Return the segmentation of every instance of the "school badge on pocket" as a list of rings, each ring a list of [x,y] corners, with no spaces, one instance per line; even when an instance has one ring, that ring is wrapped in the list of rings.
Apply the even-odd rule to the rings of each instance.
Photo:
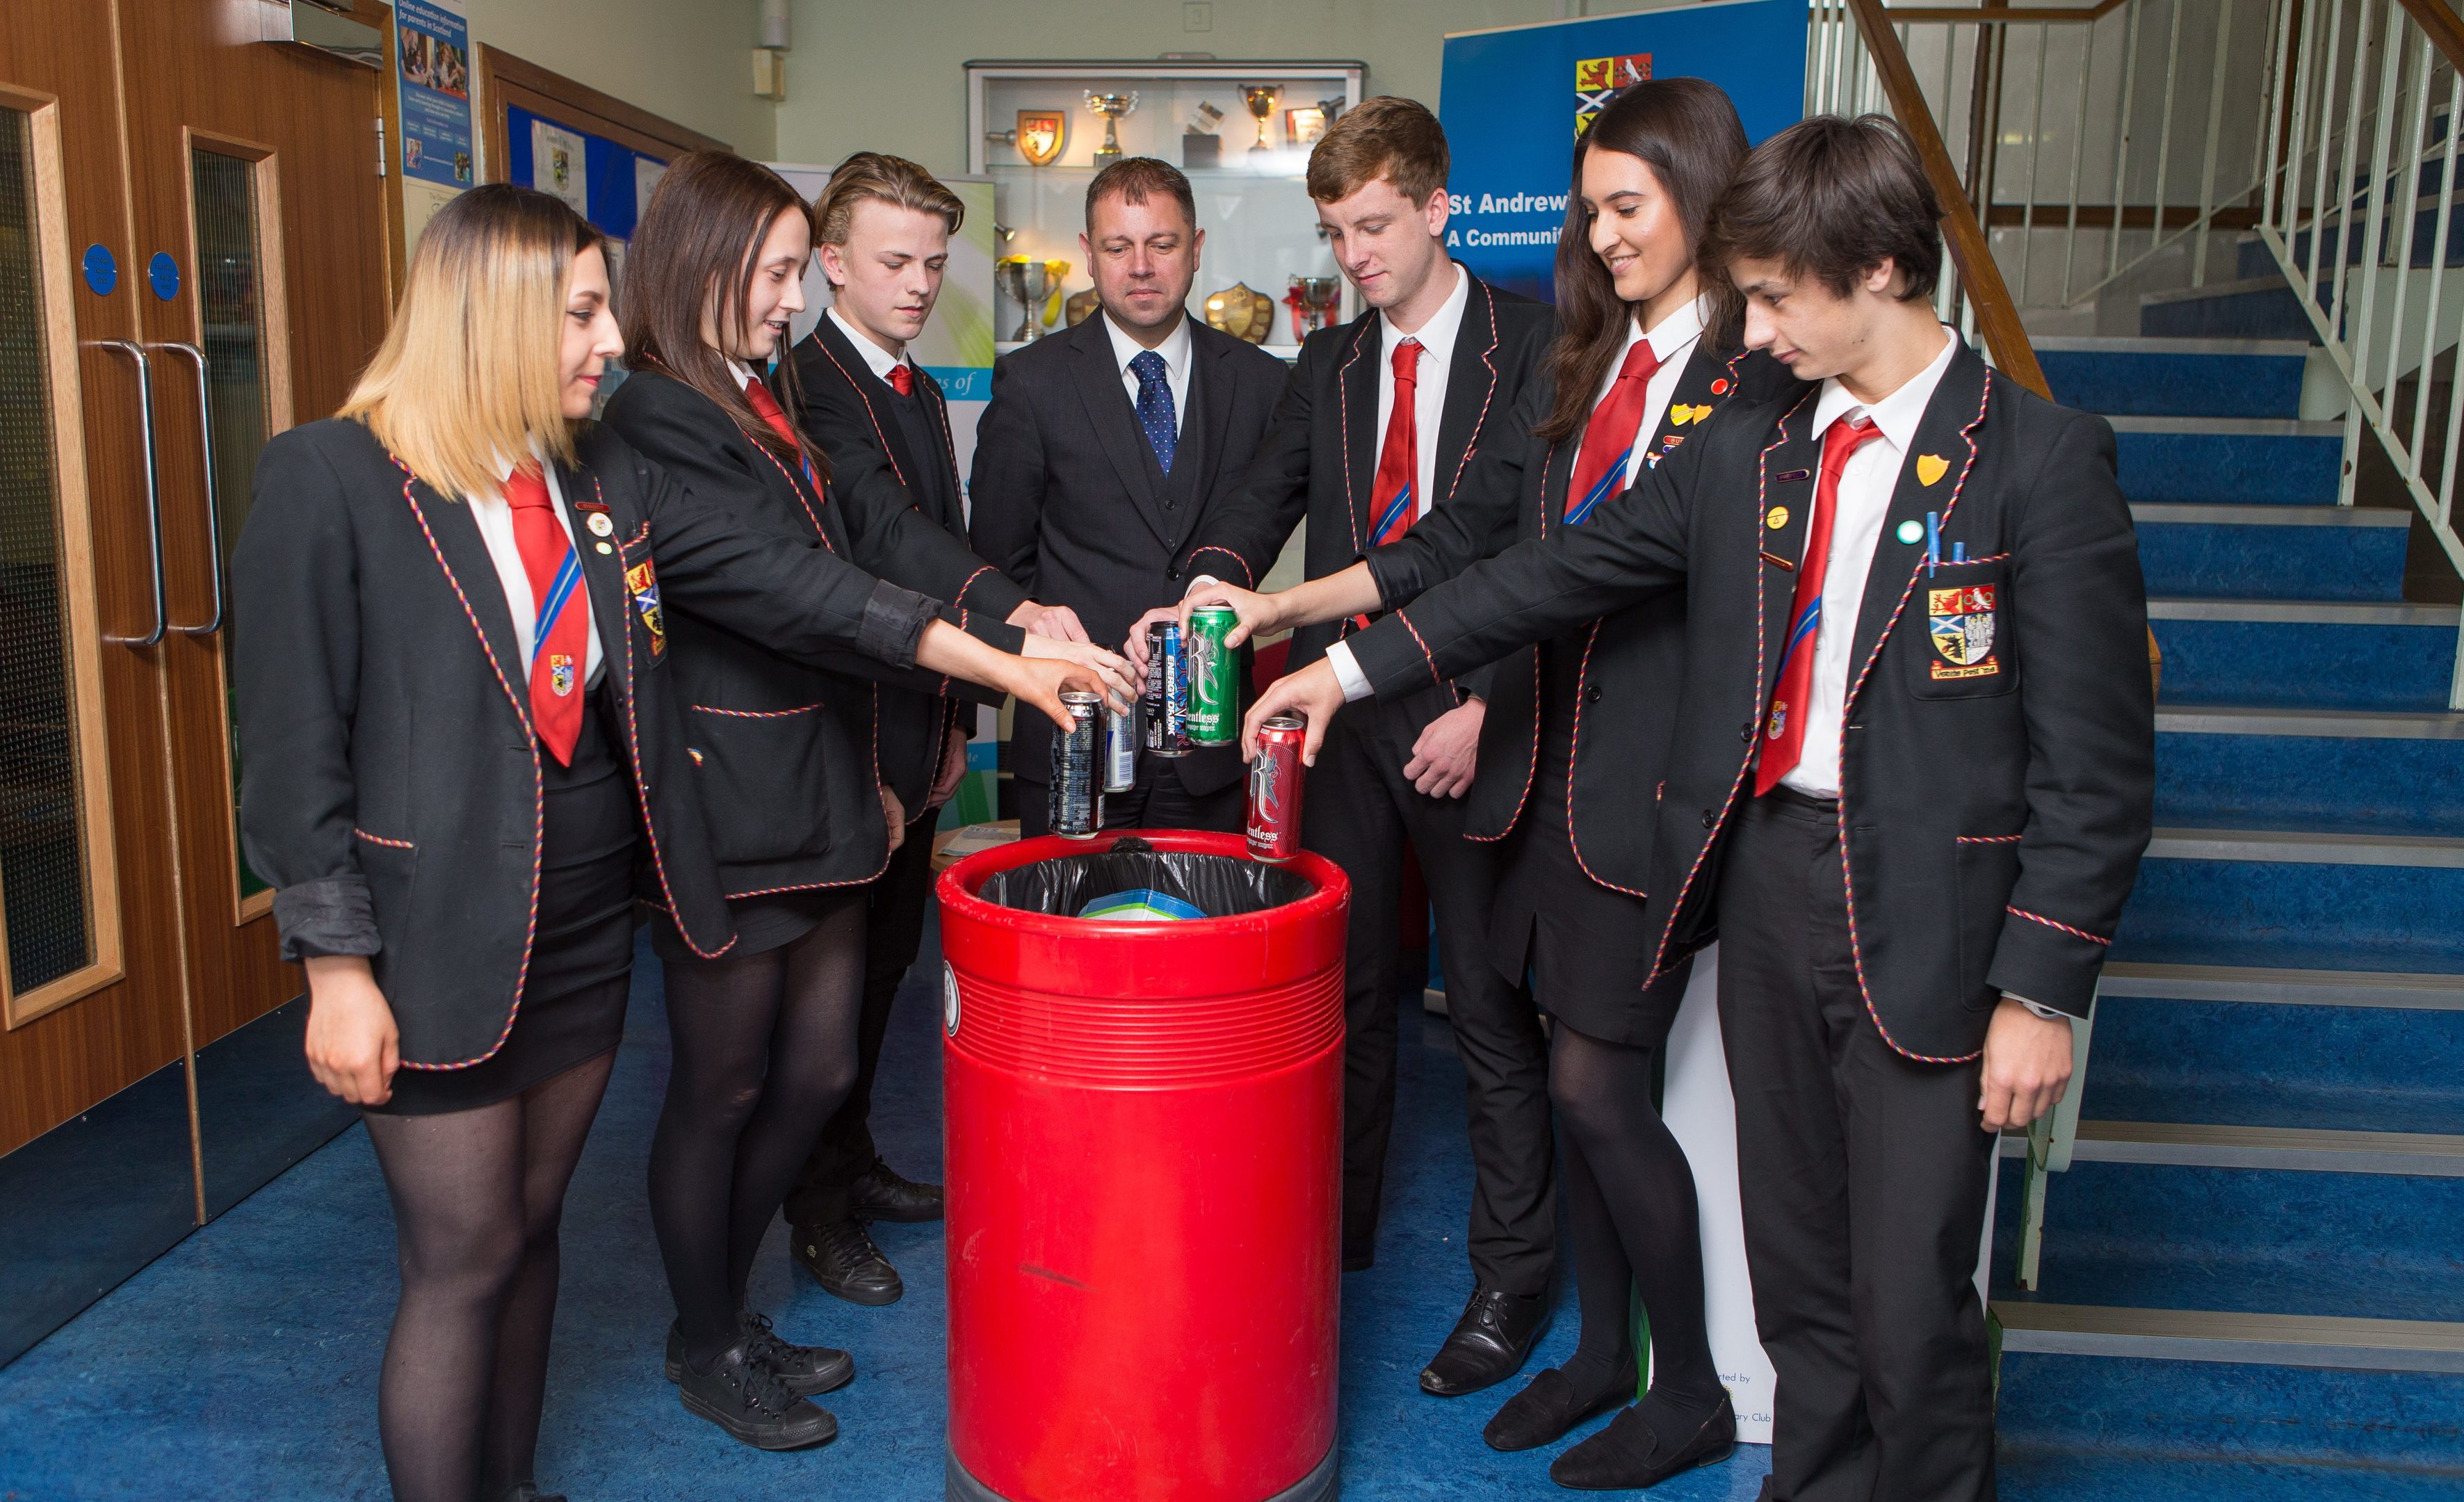
[[[1936,681],[1983,677],[1999,674],[1999,663],[1992,653],[1995,631],[1996,586],[1990,584],[1926,590],[1931,642],[1938,658],[1928,663],[1931,676]]]
[[[664,655],[665,642],[659,592],[652,561],[647,560],[627,568],[625,577],[626,587],[650,637],[650,651],[654,658]]]

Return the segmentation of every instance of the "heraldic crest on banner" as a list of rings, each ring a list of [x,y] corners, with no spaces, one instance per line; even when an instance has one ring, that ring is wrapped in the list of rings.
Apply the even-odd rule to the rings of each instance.
[[[1575,64],[1575,103],[1574,133],[1579,139],[1617,91],[1634,83],[1649,80],[1652,76],[1652,55],[1646,53],[1578,60]]]

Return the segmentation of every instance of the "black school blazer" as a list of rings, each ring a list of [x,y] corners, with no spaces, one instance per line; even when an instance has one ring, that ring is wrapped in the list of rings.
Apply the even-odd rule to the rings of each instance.
[[[1186,572],[1210,573],[1246,588],[1257,588],[1297,524],[1306,517],[1305,573],[1310,580],[1339,572],[1362,557],[1373,538],[1373,486],[1383,435],[1377,423],[1382,315],[1373,308],[1349,324],[1317,331],[1306,339],[1265,442],[1249,466],[1247,481],[1203,526]],[[1497,443],[1518,441],[1527,430],[1513,424],[1512,413],[1553,331],[1553,309],[1473,277],[1449,365],[1435,464],[1441,505],[1462,487],[1476,457]],[[1302,628],[1291,638],[1289,669],[1306,667],[1353,628],[1346,621]],[[1463,691],[1485,696],[1485,673],[1461,685]]]
[[[861,883],[881,873],[890,850],[881,800],[876,683],[937,696],[949,683],[939,676],[858,657],[839,657],[826,672],[773,650],[766,630],[744,630],[681,603],[671,614],[673,665],[692,759],[725,891],[730,897]],[[755,443],[718,404],[665,372],[647,370],[629,376],[605,409],[605,426],[684,485],[693,498],[745,526],[800,541],[921,593],[957,593],[974,563],[964,546],[905,507],[915,525],[874,512],[870,534],[860,534],[836,484],[816,488],[801,469]],[[992,616],[959,607],[965,628],[1005,651],[1019,651],[1024,633]]]
[[[1639,898],[1647,890],[1657,788],[1665,776],[1683,669],[1684,597],[1681,588],[1626,607],[1582,627],[1569,639],[1580,652],[1573,761],[1564,807],[1534,810],[1534,817],[1562,818],[1579,867],[1594,882]],[[1485,450],[1459,491],[1396,542],[1366,555],[1385,606],[1391,609],[1514,542],[1559,531],[1582,432],[1554,444],[1530,433],[1554,403],[1553,382],[1535,373],[1511,416],[1520,440],[1502,440]],[[1473,785],[1467,796],[1467,838],[1500,841],[1518,826],[1538,769],[1543,687],[1539,648],[1521,648],[1488,671],[1488,696]],[[1761,353],[1717,348],[1707,337],[1696,342],[1658,426],[1641,437],[1659,462],[1705,427],[1714,411],[1733,400],[1770,400],[1799,387],[1784,367]]]
[[[832,461],[834,493],[852,518],[859,539],[879,539],[879,550],[861,549],[858,561],[870,571],[1003,622],[1029,597],[996,566],[968,550],[954,440],[943,392],[932,375],[916,366],[917,391],[939,443],[936,451],[916,453],[888,402],[897,399],[827,316],[793,349],[803,399],[800,416],[804,430]],[[998,702],[970,685],[957,685],[949,695],[930,695],[885,685],[879,698],[881,773],[912,813],[919,813],[940,764],[941,747],[964,702]],[[923,482],[922,469],[930,464],[944,482],[937,490]],[[927,526],[957,545],[956,555],[921,530]],[[955,578],[920,569],[964,569]]]
[[[1853,951],[1869,1013],[1896,1051],[1930,1063],[1975,1058],[2001,992],[2083,1017],[2151,828],[2153,730],[2143,581],[2107,422],[2034,397],[1962,347],[1928,404],[1892,499],[1857,618],[1843,737],[1839,827]],[[1665,789],[1657,810],[1645,921],[1659,972],[1715,938],[1720,839],[1748,784],[1785,635],[1819,457],[1811,388],[1792,402],[1734,402],[1639,485],[1603,504],[1584,525],[1521,543],[1427,593],[1353,641],[1358,663],[1379,694],[1400,694],[1683,585],[1686,599],[1684,680]],[[1940,515],[1943,558],[1964,543],[1967,562],[1927,569],[1922,528],[1927,511]]]
[[[466,505],[413,478],[359,422],[329,418],[276,435],[262,452],[251,512],[231,562],[235,676],[242,770],[240,827],[248,860],[276,888],[275,910],[286,956],[368,955],[397,1020],[406,1068],[461,1068],[492,1056],[512,1027],[535,935],[542,779],[513,621],[483,539]],[[603,427],[583,435],[578,465],[558,473],[647,830],[637,879],[641,896],[672,912],[693,948],[715,957],[735,941],[683,729],[671,608],[762,632],[776,650],[810,658],[855,651],[905,666],[938,606],[869,577],[807,540],[759,531],[703,504]]]

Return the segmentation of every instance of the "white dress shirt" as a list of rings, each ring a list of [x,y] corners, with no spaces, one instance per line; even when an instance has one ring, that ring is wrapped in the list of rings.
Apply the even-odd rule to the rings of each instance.
[[[523,680],[528,680],[536,649],[537,605],[516,537],[511,507],[500,490],[465,497],[496,572],[515,626]],[[565,607],[583,611],[586,646],[585,687],[596,687],[602,667],[602,647],[591,614],[586,576]],[[553,513],[577,548],[587,548],[602,541],[597,536],[575,539],[573,520],[566,509],[555,465],[540,461]],[[498,464],[500,479],[509,478],[515,467],[508,461]]]
[[[1803,738],[1799,761],[1780,784],[1811,796],[1830,798],[1839,795],[1841,725],[1859,615],[1870,567],[1894,492],[1927,405],[1961,343],[1955,333],[1946,328],[1944,347],[1929,364],[1895,391],[1867,407],[1833,378],[1823,381],[1809,435],[1818,447],[1833,422],[1870,420],[1882,434],[1855,451],[1841,474],[1832,519],[1832,537],[1807,703],[1802,708]]]
[[[1711,307],[1707,296],[1679,307],[1647,332],[1640,329],[1638,319],[1629,319],[1628,338],[1613,362],[1595,396],[1595,411],[1616,386],[1617,372],[1634,344],[1648,342],[1659,364],[1647,386],[1641,420],[1624,472],[1622,484],[1629,488],[1637,482],[1652,451],[1650,441],[1666,412],[1686,364],[1699,342]]]
[[[1176,433],[1185,431],[1193,348],[1188,318],[1184,312],[1164,341],[1152,351],[1163,360],[1166,369],[1166,382],[1172,397]],[[1101,315],[1124,387],[1134,411],[1140,386],[1138,378],[1130,368],[1131,361],[1148,349],[1126,332],[1107,313]]]
[[[1422,347],[1416,363],[1414,519],[1426,514],[1439,488],[1436,471],[1439,436],[1451,362],[1468,298],[1470,276],[1458,263],[1448,262],[1457,278],[1451,295],[1419,329],[1406,333],[1397,331],[1381,311],[1377,407],[1375,416],[1376,453],[1381,453],[1395,398],[1393,352],[1406,339],[1418,342]]]
[[[873,374],[885,384],[890,384],[892,371],[901,364],[912,364],[904,350],[894,355],[882,348],[873,336],[864,331],[837,313],[834,306],[825,311],[825,316],[831,320],[858,352]]]
[[[1632,487],[1641,471],[1650,449],[1648,438],[1657,429],[1669,405],[1684,366],[1702,334],[1710,304],[1707,298],[1699,298],[1671,313],[1647,333],[1630,317],[1627,337],[1595,398],[1595,410],[1615,387],[1617,371],[1634,343],[1648,341],[1660,364],[1647,385],[1644,410],[1625,470],[1624,484]],[[1337,641],[1325,653],[1350,702],[1370,696],[1370,685],[1347,644]],[[1424,475],[1434,463],[1434,419],[1421,431]],[[1463,304],[1467,298],[1467,276],[1452,301],[1454,324],[1459,327]],[[1380,413],[1391,404],[1391,368],[1380,392],[1386,397]]]

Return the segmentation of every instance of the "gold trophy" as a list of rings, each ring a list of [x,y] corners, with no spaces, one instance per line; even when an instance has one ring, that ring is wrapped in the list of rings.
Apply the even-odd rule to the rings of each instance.
[[[1274,149],[1269,140],[1269,123],[1280,97],[1280,86],[1262,84],[1239,86],[1245,105],[1257,121],[1258,132],[1257,139],[1248,149],[1251,154],[1265,153]]]
[[[1135,90],[1123,94],[1099,94],[1092,91],[1086,91],[1085,103],[1089,110],[1106,121],[1105,140],[1092,155],[1099,167],[1117,160],[1123,155],[1117,137],[1117,120],[1135,111],[1140,95]]]
[[[1020,255],[1003,257],[996,262],[996,276],[1000,289],[1022,306],[1023,320],[1012,339],[1023,342],[1039,338],[1045,326],[1056,317],[1059,289],[1069,269],[1069,262]]]
[[[1308,334],[1328,327],[1332,321],[1339,307],[1341,282],[1334,276],[1295,276],[1288,278],[1288,289],[1284,302],[1289,307],[1295,342],[1304,342]]]
[[[1265,294],[1247,288],[1244,283],[1236,282],[1233,286],[1208,296],[1203,302],[1203,317],[1209,326],[1252,343],[1264,343],[1271,328],[1275,300]]]

